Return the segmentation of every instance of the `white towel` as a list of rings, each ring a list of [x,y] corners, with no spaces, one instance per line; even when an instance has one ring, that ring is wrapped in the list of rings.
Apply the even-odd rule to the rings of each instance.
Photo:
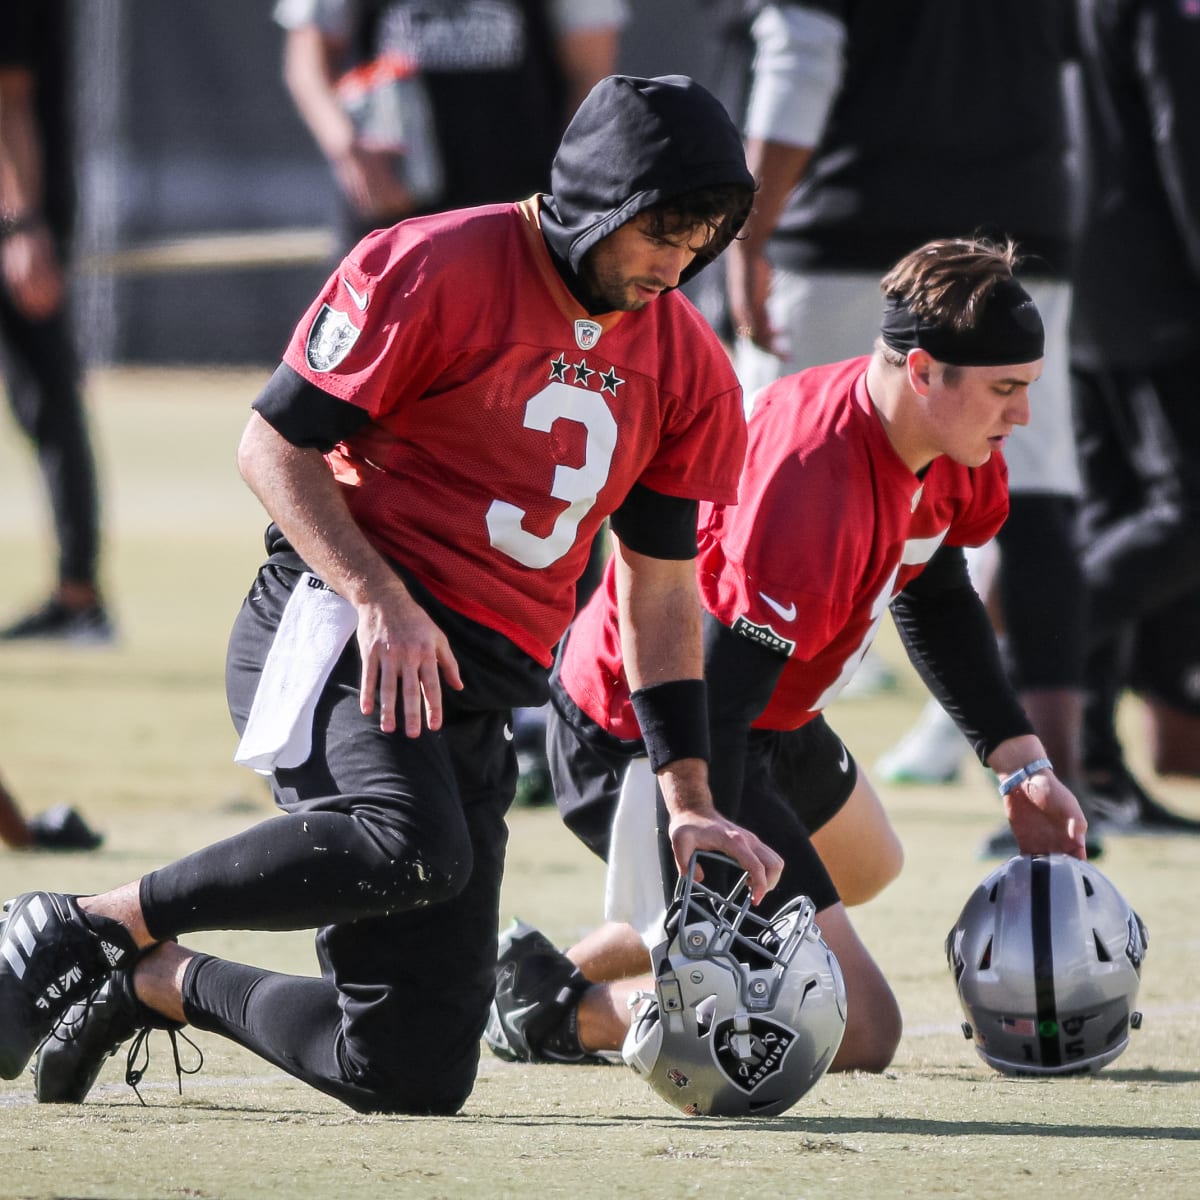
[[[311,754],[313,716],[317,700],[334,666],[357,626],[357,613],[354,607],[311,572],[303,573],[284,610],[261,675],[246,726],[233,761],[269,776],[276,767],[289,768],[303,764]]]
[[[647,947],[652,950],[663,941],[666,912],[665,893],[658,839],[656,780],[646,757],[632,760],[625,775],[611,833],[605,892],[605,918],[611,921],[628,923],[636,929]]]

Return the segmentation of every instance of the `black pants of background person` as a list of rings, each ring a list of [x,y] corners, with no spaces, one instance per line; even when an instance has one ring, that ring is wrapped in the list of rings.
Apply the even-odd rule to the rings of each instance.
[[[82,397],[80,368],[69,319],[65,310],[46,320],[31,321],[14,307],[8,295],[0,291],[0,345],[11,408],[19,425],[32,442],[48,496],[57,542],[59,580],[95,584],[99,546],[98,500],[95,465]]]
[[[1075,543],[1079,504],[1072,495],[1024,491],[1010,495],[1010,514],[996,536],[1003,565],[998,580],[1006,639],[1006,666],[1017,693],[1064,689],[1078,690],[1083,684],[1086,643],[1084,613],[1086,586]]]
[[[1129,669],[1129,654],[1137,622],[1162,611],[1200,587],[1200,407],[1196,395],[1200,358],[1200,352],[1171,365],[1144,370],[1072,371],[1074,417],[1085,493],[1080,526],[1083,568],[1087,587],[1090,641],[1084,754],[1089,771],[1117,768],[1123,759],[1115,730],[1115,707]]]
[[[418,591],[417,596],[446,631],[468,685],[464,692],[445,691],[445,727],[414,739],[380,732],[377,717],[359,712],[359,655],[353,638],[338,663],[316,709],[312,758],[298,769],[277,771],[273,789],[283,814],[146,876],[140,890],[148,928],[158,940],[205,929],[316,929],[320,979],[284,975],[203,955],[192,962],[182,987],[184,1010],[191,1024],[229,1037],[312,1086],[363,1112],[452,1113],[462,1106],[474,1083],[482,1033],[494,988],[500,886],[506,841],[505,814],[514,794],[516,775],[507,704],[497,697],[500,679],[520,703],[545,690],[545,672],[513,648],[511,661],[482,663],[454,640],[451,615]],[[269,561],[259,575],[234,625],[227,662],[227,688],[234,725],[243,729],[271,639],[300,572]]]

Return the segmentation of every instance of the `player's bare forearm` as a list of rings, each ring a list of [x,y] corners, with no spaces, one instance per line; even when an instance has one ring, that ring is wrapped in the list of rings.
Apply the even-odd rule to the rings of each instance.
[[[293,446],[256,412],[252,414],[239,446],[238,463],[243,477],[297,552],[317,575],[355,606],[358,614],[358,641],[362,663],[360,707],[366,715],[374,711],[378,693],[381,729],[391,733],[397,726],[397,713],[401,711],[407,736],[419,735],[423,708],[430,729],[439,728],[442,719],[441,678],[457,690],[462,688],[458,667],[444,635],[412,597],[402,581],[357,526],[319,450]]]
[[[0,213],[9,217],[24,217],[40,212],[43,192],[43,163],[38,134],[36,107],[36,80],[33,70],[23,67],[0,67]]]
[[[618,612],[625,669],[632,690],[681,679],[702,679],[703,672],[700,605],[695,582],[695,565],[689,560],[677,561],[647,557],[627,548],[613,536]]]
[[[393,585],[403,586],[382,556],[371,545],[353,519],[319,450],[293,446],[257,413],[252,413],[238,448],[238,467],[248,485],[303,559],[322,579],[356,606]]]
[[[703,664],[700,608],[692,562],[654,559],[634,553],[614,538],[618,607],[626,674],[633,690],[671,681],[702,678]],[[669,835],[678,870],[685,873],[693,853],[698,849],[713,850],[735,858],[747,872],[756,904],[778,880],[783,860],[754,835],[716,812],[709,787],[707,763],[701,758],[686,757],[669,761],[657,774],[669,817]]]
[[[284,80],[299,113],[325,157],[334,163],[348,151],[356,138],[353,124],[337,95],[335,84],[344,47],[339,40],[330,38],[314,25],[306,25],[287,32],[284,45]]]
[[[603,78],[613,73],[617,59],[620,39],[618,26],[598,26],[562,33],[557,42],[558,57],[567,86],[566,107],[563,123],[567,123],[591,88]]]

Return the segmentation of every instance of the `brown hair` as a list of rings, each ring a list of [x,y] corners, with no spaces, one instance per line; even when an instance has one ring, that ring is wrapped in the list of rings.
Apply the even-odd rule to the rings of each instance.
[[[754,189],[738,184],[728,184],[697,189],[662,201],[643,210],[651,219],[649,230],[655,237],[673,237],[703,227],[708,228],[704,248],[696,256],[702,262],[712,261],[724,251],[748,218],[754,199]]]
[[[972,329],[985,308],[987,297],[998,282],[1012,278],[1021,260],[1016,243],[1009,239],[999,242],[982,237],[933,240],[912,252],[895,264],[882,279],[880,287],[885,297],[900,299],[915,316],[960,333]],[[906,355],[878,342],[885,359],[893,365],[903,365]]]

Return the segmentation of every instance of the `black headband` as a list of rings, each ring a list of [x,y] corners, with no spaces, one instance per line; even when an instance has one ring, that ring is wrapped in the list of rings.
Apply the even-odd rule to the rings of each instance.
[[[1041,318],[1031,297],[1014,278],[999,280],[989,291],[978,319],[970,330],[957,331],[947,325],[932,322],[915,314],[902,297],[887,296],[881,327],[883,342],[892,349],[904,354],[919,346],[940,362],[962,366],[999,366],[1032,362],[1044,356],[1044,331]]]

